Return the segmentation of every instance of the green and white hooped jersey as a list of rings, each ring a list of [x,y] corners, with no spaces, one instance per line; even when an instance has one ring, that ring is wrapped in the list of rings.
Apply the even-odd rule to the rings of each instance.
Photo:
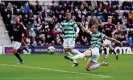
[[[77,26],[76,22],[73,20],[68,20],[70,21],[65,20],[61,22],[62,29],[64,33],[64,39],[72,38],[75,39],[75,35],[76,31],[75,30]]]
[[[106,35],[100,32],[96,32],[98,33],[92,33],[91,36],[90,45],[91,43],[91,48],[97,47],[100,48],[101,46],[102,41],[106,36]]]

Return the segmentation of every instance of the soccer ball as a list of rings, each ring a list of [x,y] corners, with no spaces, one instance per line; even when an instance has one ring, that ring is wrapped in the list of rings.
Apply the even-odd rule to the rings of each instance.
[[[55,48],[53,46],[49,46],[47,50],[48,53],[50,54],[54,54],[55,52]]]

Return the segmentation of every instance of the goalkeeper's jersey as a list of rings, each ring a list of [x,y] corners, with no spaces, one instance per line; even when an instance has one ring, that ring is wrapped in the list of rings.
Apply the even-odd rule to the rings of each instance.
[[[92,33],[91,36],[90,45],[91,43],[91,48],[98,47],[99,49],[102,43],[102,40],[106,37],[105,34],[104,34],[100,32],[95,32],[97,33]]]
[[[76,22],[73,20],[67,20],[69,21],[65,20],[61,22],[62,29],[64,33],[64,39],[71,38],[75,39],[75,35],[76,31],[75,30],[77,26]]]

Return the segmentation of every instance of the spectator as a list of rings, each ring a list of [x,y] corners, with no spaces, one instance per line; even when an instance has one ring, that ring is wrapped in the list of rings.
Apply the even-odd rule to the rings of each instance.
[[[81,39],[81,44],[84,45],[88,45],[88,38],[86,36],[82,36]]]
[[[133,41],[132,37],[129,37],[128,40],[128,45],[131,46],[133,45]]]
[[[120,41],[125,45],[127,44],[127,35],[124,27],[120,27],[116,33],[113,35],[115,35],[115,39],[119,40]],[[118,44],[116,43],[116,45],[120,45]]]
[[[10,11],[13,9],[13,5],[9,2],[7,6],[7,10],[11,10]]]
[[[33,16],[34,15],[32,10],[30,10],[30,12],[28,14],[29,18],[32,18]]]
[[[27,2],[24,7],[24,11],[25,13],[29,13],[30,12],[29,3]]]
[[[128,40],[128,44],[130,45],[133,45],[133,29],[130,29],[128,33],[128,38],[129,36]]]
[[[76,21],[77,22],[83,22],[86,28],[91,28],[89,27],[93,24],[98,24],[99,26],[99,30],[102,31],[102,28],[105,33],[109,33],[107,29],[109,28],[107,26],[106,30],[104,27],[108,24],[110,24],[112,25],[110,26],[116,26],[116,28],[112,31],[117,30],[116,38],[120,38],[117,36],[121,35],[122,36],[126,36],[126,34],[128,39],[125,40],[129,40],[129,42],[133,41],[132,33],[131,29],[133,28],[133,15],[132,4],[133,2],[130,2],[126,1],[122,2],[122,5],[120,5],[118,1],[111,1],[111,3],[110,5],[108,1],[83,1],[85,2],[79,1],[61,1],[55,2],[58,4],[51,3],[54,5],[45,5],[45,3],[42,5],[40,5],[38,1],[37,1],[35,5],[31,3],[27,2],[23,5],[24,4],[12,4],[13,2],[6,3],[8,4],[6,6],[4,2],[3,2],[0,4],[1,14],[2,17],[7,29],[10,33],[9,37],[10,36],[11,37],[13,23],[15,23],[14,16],[19,15],[20,17],[20,21],[25,25],[29,32],[30,42],[33,45],[37,45],[37,44],[41,46],[46,45],[61,45],[63,40],[62,41],[63,36],[62,31],[60,24],[61,21],[65,18],[64,15],[65,12],[68,11],[72,12],[72,19]],[[90,41],[87,41],[88,35],[81,30],[80,31],[76,41],[76,44],[81,45],[87,45],[89,44],[88,42]],[[123,33],[123,31],[118,29],[122,28],[121,27],[121,25],[125,25],[129,31],[127,31],[127,34]],[[111,16],[112,20],[112,22],[110,23],[109,22],[106,24],[107,21],[109,16]],[[118,11],[119,8],[120,10],[124,9],[124,11],[122,12]],[[108,36],[112,36],[112,33],[111,35]],[[113,29],[112,27],[111,30]]]

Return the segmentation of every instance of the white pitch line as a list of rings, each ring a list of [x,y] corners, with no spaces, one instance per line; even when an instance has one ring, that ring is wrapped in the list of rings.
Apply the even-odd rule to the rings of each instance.
[[[28,80],[26,79],[31,80],[38,80],[42,79],[40,80],[51,79],[56,79],[54,78],[58,79],[62,79],[66,78],[68,79],[71,78],[69,79],[75,78],[79,78],[77,79],[81,78],[81,79],[86,77],[49,77],[37,78],[39,77],[35,78],[31,77],[27,77],[21,78],[23,77],[12,78],[6,77],[8,78],[0,78],[0,80]]]
[[[78,74],[86,75],[93,76],[97,77],[96,76],[98,77],[105,78],[112,78],[112,76],[101,75],[97,74],[91,74],[87,73],[75,72],[67,71],[54,69],[46,68],[38,67],[26,66],[14,65],[4,64],[0,64],[1,66],[5,66],[16,67],[27,68],[32,69],[45,70],[57,72],[69,73]]]
[[[33,78],[0,78],[0,80],[27,80],[25,79],[32,80],[36,80]]]

